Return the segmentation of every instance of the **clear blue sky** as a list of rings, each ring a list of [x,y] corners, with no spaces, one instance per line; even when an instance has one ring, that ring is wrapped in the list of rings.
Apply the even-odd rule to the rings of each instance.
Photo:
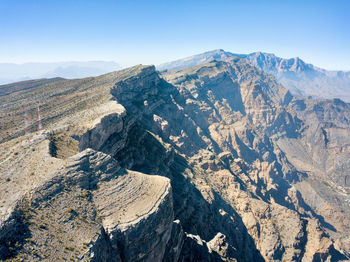
[[[286,58],[299,56],[306,61],[327,69],[337,69],[350,70],[350,1],[346,0],[313,1],[265,0],[248,0],[242,1],[216,0],[208,1],[174,0],[170,1],[138,0],[118,1],[112,0],[0,0],[0,62],[28,62],[80,60],[102,60],[115,61],[125,66],[137,64],[156,64],[219,48],[236,53],[247,53],[257,51],[271,52]]]

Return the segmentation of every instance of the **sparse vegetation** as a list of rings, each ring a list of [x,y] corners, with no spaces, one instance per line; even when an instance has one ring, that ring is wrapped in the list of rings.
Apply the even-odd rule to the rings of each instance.
[[[70,247],[66,246],[65,249],[69,251],[74,251],[74,247]]]
[[[131,230],[135,228],[142,233],[136,225],[138,218],[145,215],[138,225],[164,223],[172,230],[174,214],[184,219],[185,230],[209,237],[221,230],[227,235],[228,244],[221,248],[236,244],[231,237],[248,241],[244,247],[252,247],[253,255],[268,253],[263,250],[255,251],[255,247],[264,249],[267,245],[272,258],[276,254],[287,261],[283,253],[293,256],[304,252],[305,244],[332,243],[322,231],[322,223],[316,226],[312,225],[313,220],[317,221],[313,214],[297,204],[302,195],[295,194],[297,199],[294,204],[290,191],[294,185],[281,174],[276,181],[276,169],[292,176],[294,169],[284,158],[278,147],[269,141],[271,133],[275,132],[273,120],[266,125],[263,117],[278,109],[286,113],[289,109],[270,99],[264,100],[269,94],[262,93],[264,81],[270,76],[258,77],[252,76],[255,69],[245,62],[241,68],[231,68],[229,72],[218,67],[217,72],[195,77],[187,73],[184,81],[210,81],[211,95],[217,100],[214,105],[206,100],[196,101],[195,97],[191,97],[191,104],[186,104],[187,97],[182,97],[182,91],[190,97],[190,91],[183,89],[174,99],[175,86],[169,86],[172,95],[166,97],[167,107],[159,107],[155,113],[163,115],[158,119],[161,127],[153,126],[152,114],[147,115],[131,128],[130,133],[108,135],[102,151],[107,151],[110,155],[89,150],[71,158],[66,158],[78,152],[78,140],[71,137],[85,132],[93,123],[89,118],[97,119],[100,115],[91,113],[95,108],[84,111],[100,90],[104,99],[111,97],[105,91],[106,86],[91,88],[95,80],[85,80],[88,85],[80,80],[74,80],[60,87],[62,93],[57,93],[50,84],[47,88],[55,98],[44,96],[60,109],[45,103],[49,123],[60,121],[59,128],[50,135],[51,146],[56,150],[50,157],[46,152],[49,141],[38,143],[35,148],[25,147],[20,151],[18,146],[19,157],[13,157],[12,151],[2,159],[11,159],[12,163],[19,158],[16,173],[17,177],[9,176],[14,181],[21,194],[29,192],[35,211],[29,205],[30,201],[23,203],[20,220],[31,220],[24,224],[31,235],[25,236],[25,245],[18,244],[15,248],[26,254],[23,260],[30,258],[31,247],[48,260],[62,256],[66,260],[76,260],[80,251],[90,245],[84,241],[90,241],[92,247],[101,233],[101,228],[106,225],[106,233],[119,234],[119,229]],[[214,152],[230,150],[247,159],[247,169],[228,158],[224,166],[220,164]],[[248,102],[238,100],[242,104],[238,110],[234,99],[232,105],[221,97],[233,84],[237,93],[241,88],[246,90],[244,97]],[[171,139],[167,136],[162,140],[160,128],[166,126],[173,132]],[[147,174],[126,170],[124,175],[113,171],[119,165],[127,167]],[[136,102],[142,119],[144,103],[143,99]],[[235,255],[249,256],[248,252],[240,254],[241,245],[236,245]],[[178,127],[179,118],[188,119],[187,126]],[[216,77],[223,83],[229,82],[228,86],[215,87]],[[117,150],[112,148],[125,139],[127,144]],[[48,90],[39,85],[35,95]],[[197,82],[193,82],[192,90],[202,92],[197,86]],[[9,182],[10,196],[17,194]],[[247,82],[244,86],[235,82],[237,78]],[[256,120],[260,134],[253,133]],[[138,84],[132,83],[127,90],[138,88]],[[159,137],[150,132],[154,128],[160,132]],[[210,69],[206,67],[194,73],[202,73]],[[161,96],[166,96],[167,88],[162,88]],[[3,206],[11,206],[11,197]],[[199,96],[206,97],[207,87]],[[241,72],[250,67],[247,76]],[[103,113],[110,112],[110,103]],[[180,106],[175,100],[181,101],[181,110],[176,111]],[[206,115],[199,114],[204,106]],[[192,113],[192,107],[196,117],[186,116]],[[128,241],[134,241],[133,231]],[[52,165],[57,169],[49,174]],[[229,77],[235,70],[237,77]],[[205,240],[202,247],[206,246],[210,239]],[[282,138],[288,137],[283,129]],[[102,132],[90,137],[103,136]],[[271,119],[281,116],[270,115]],[[205,119],[197,122],[197,117]],[[279,122],[278,128],[284,129]],[[147,107],[153,101],[148,100]],[[113,145],[113,139],[119,140]],[[215,98],[215,91],[220,99]],[[277,87],[274,83],[270,89]],[[312,236],[322,236],[317,239]],[[290,117],[289,122],[295,121]],[[246,161],[242,158],[239,163]]]

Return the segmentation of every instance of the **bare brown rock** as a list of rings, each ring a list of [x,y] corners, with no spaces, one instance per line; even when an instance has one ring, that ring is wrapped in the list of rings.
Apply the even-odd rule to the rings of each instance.
[[[68,113],[60,119],[60,111],[47,111],[52,117],[50,135],[51,143],[57,147],[60,159],[49,154],[49,140],[42,137],[28,148],[38,150],[38,156],[44,156],[44,169],[29,187],[23,186],[30,177],[30,168],[39,166],[39,159],[28,163],[29,150],[19,156],[15,155],[18,146],[14,139],[2,144],[10,152],[1,157],[2,179],[12,176],[21,188],[18,195],[4,197],[6,204],[2,210],[3,218],[0,253],[4,257],[37,259],[58,257],[97,261],[332,261],[347,259],[349,252],[347,245],[347,226],[350,216],[346,211],[347,181],[343,171],[348,165],[346,143],[348,136],[348,126],[335,127],[324,123],[329,121],[336,124],[347,118],[347,105],[334,105],[344,111],[344,118],[340,119],[331,111],[336,109],[305,100],[300,102],[270,76],[265,74],[242,59],[231,58],[225,60],[159,74],[153,66],[140,66],[99,77],[67,82],[67,91],[58,101],[67,103],[63,111]],[[91,98],[99,94],[101,99],[78,109],[70,98],[84,94]],[[311,105],[321,106],[326,114],[312,113]],[[18,232],[23,229],[31,235],[33,239],[20,238]],[[322,163],[331,159],[339,161],[331,167]],[[71,237],[77,243],[63,248]],[[19,168],[6,171],[16,160]],[[7,239],[7,233],[13,229],[13,238]],[[46,224],[38,225],[42,215]],[[14,193],[14,185],[11,181],[9,188]],[[64,231],[54,234],[61,226]],[[50,232],[43,237],[43,230]],[[73,155],[78,148],[81,153]]]

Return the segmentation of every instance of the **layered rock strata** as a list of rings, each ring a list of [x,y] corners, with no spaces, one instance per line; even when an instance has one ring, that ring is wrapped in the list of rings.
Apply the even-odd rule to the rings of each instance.
[[[139,66],[109,78],[110,95],[105,95],[103,102],[108,98],[109,110],[104,111],[87,124],[79,125],[79,121],[60,133],[76,139],[81,153],[58,160],[55,171],[44,179],[42,184],[28,189],[14,201],[13,209],[2,224],[0,238],[2,258],[39,260],[46,259],[77,259],[90,261],[334,261],[347,259],[349,254],[346,221],[350,221],[350,216],[346,211],[346,202],[336,205],[336,199],[347,199],[337,191],[322,190],[313,182],[333,174],[332,183],[339,186],[347,160],[341,161],[343,168],[320,166],[314,160],[336,159],[331,154],[346,156],[347,152],[338,142],[348,139],[347,126],[338,127],[323,126],[326,119],[336,123],[335,114],[322,119],[319,113],[315,116],[310,112],[310,101],[299,101],[272,78],[238,57],[160,74],[152,66]],[[329,211],[337,211],[342,224],[329,215]],[[340,105],[346,118],[347,106]],[[9,237],[8,232],[16,232]]]

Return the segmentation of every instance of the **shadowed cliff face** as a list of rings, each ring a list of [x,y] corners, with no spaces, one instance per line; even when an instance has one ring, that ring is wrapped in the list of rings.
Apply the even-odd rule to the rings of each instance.
[[[104,108],[90,114],[88,123],[77,122],[54,137],[79,137],[79,149],[81,153],[59,161],[60,166],[49,182],[33,190],[34,194],[16,206],[0,232],[23,227],[40,247],[38,253],[45,249],[40,243],[48,242],[65,257],[74,257],[94,261],[319,261],[346,259],[349,255],[347,231],[350,219],[346,192],[348,181],[344,172],[348,163],[347,152],[349,107],[337,101],[320,101],[296,99],[270,76],[257,69],[243,59],[232,58],[160,74],[153,66],[139,66],[111,76],[105,75],[103,85],[111,87],[109,96],[104,92],[103,105],[109,97],[108,110]],[[74,239],[84,237],[89,244],[82,247],[72,246],[77,254],[68,255],[58,248],[58,240],[66,238],[66,233],[59,231],[59,238],[46,239],[38,237],[42,229],[31,226],[36,217],[52,212],[68,203],[72,203],[72,210],[61,209],[59,218],[48,217],[49,221],[58,221],[47,227],[50,233],[62,227]],[[29,252],[35,244],[20,237],[8,240],[5,233],[0,236],[0,255],[6,257],[6,250],[11,250],[11,257],[37,258]],[[64,141],[56,144],[57,152],[65,151]],[[66,225],[77,226],[76,222],[81,223],[80,229],[73,232]],[[90,228],[87,234],[83,234],[85,228]],[[22,216],[21,210],[29,216]],[[86,221],[79,222],[82,216]],[[334,164],[325,163],[332,160]]]
[[[304,171],[297,168],[289,161],[289,152],[282,147],[295,148],[285,141],[303,141],[309,127],[290,105],[294,99],[287,90],[275,83],[273,79],[242,60],[234,58],[226,61],[216,62],[182,70],[168,72],[160,76],[152,67],[145,69],[144,73],[117,83],[111,91],[116,100],[125,107],[127,114],[124,118],[126,128],[106,138],[102,146],[99,142],[97,149],[112,155],[125,167],[147,173],[154,173],[169,177],[173,186],[175,218],[178,218],[186,233],[197,235],[205,241],[211,241],[219,231],[225,235],[229,246],[236,250],[230,256],[240,260],[249,260],[250,256],[243,252],[242,239],[253,239],[253,245],[249,244],[251,250],[257,249],[257,254],[266,260],[280,259],[291,260],[311,259],[317,253],[322,253],[324,257],[341,256],[334,248],[331,240],[325,230],[337,231],[331,222],[313,210],[293,184],[312,178],[314,174],[309,173],[309,178]],[[231,218],[227,221],[222,227],[222,219],[227,216]],[[327,244],[321,248],[315,248],[321,242]],[[94,142],[89,142],[82,147],[93,146]],[[118,146],[122,140],[124,145]],[[86,140],[83,135],[81,142]]]

